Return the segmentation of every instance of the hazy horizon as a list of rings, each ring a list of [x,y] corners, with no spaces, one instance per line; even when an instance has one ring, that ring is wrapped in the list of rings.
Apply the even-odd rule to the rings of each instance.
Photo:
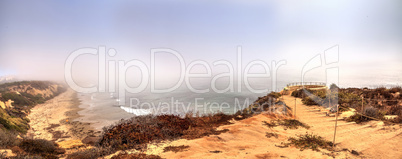
[[[194,60],[205,61],[211,68],[211,74],[215,75],[229,70],[222,66],[214,66],[214,61],[225,60],[234,65],[234,72],[237,72],[237,49],[241,46],[242,53],[243,71],[248,63],[257,60],[265,61],[272,72],[272,61],[287,61],[277,69],[276,81],[297,82],[301,80],[303,66],[320,53],[324,59],[324,51],[334,46],[339,46],[339,57],[335,66],[339,71],[339,86],[359,86],[366,83],[379,84],[402,85],[402,15],[402,2],[398,1],[296,1],[258,1],[254,2],[244,1],[182,1],[178,0],[166,1],[130,1],[43,1],[39,2],[6,0],[0,2],[0,72],[0,76],[14,75],[22,79],[49,80],[64,81],[66,61],[71,53],[82,48],[98,48],[104,46],[106,50],[115,49],[117,54],[113,57],[107,56],[106,61],[123,61],[140,60],[150,69],[150,49],[165,48],[177,51],[183,57],[186,67]],[[155,61],[156,77],[159,87],[168,87],[178,79],[180,74],[179,62],[175,57],[167,55],[158,55]],[[75,81],[96,82],[98,77],[98,55],[82,55],[74,61],[71,72]],[[323,66],[305,76],[308,81],[326,81],[325,75],[326,71],[325,62],[321,61]],[[127,82],[136,85],[141,74],[135,69],[129,69],[127,73]],[[274,74],[267,78],[253,81],[255,87],[266,84],[270,85]],[[211,83],[211,78],[193,80],[196,86]],[[264,73],[262,67],[254,66],[249,72]],[[194,67],[195,73],[205,73],[205,69]]]

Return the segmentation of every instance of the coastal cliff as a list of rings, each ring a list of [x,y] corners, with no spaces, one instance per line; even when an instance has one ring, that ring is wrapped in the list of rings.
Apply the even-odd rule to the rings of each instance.
[[[40,81],[20,81],[22,82],[17,82],[1,84],[0,87],[0,129],[11,131],[16,131],[22,133],[26,133],[29,128],[29,119],[27,119],[27,116],[35,105],[43,103],[48,100],[58,95],[66,90],[66,88],[60,84],[52,82]]]

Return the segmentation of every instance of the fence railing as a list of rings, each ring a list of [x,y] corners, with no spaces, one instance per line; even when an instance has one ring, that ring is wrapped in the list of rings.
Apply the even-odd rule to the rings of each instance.
[[[287,87],[296,86],[310,85],[325,86],[326,86],[326,83],[322,82],[293,82],[295,83],[291,83],[287,84]]]

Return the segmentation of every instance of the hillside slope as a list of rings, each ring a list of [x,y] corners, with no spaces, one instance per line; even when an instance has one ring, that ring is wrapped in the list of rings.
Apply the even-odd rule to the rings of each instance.
[[[66,90],[64,86],[53,82],[39,81],[22,81],[20,82],[6,83],[0,85],[0,129],[4,130],[15,131],[22,133],[26,133],[29,128],[29,119],[26,117],[29,113],[31,108],[38,104],[44,103],[45,101],[53,98]]]
[[[336,145],[340,148],[345,148],[356,151],[366,158],[402,158],[402,130],[400,124],[390,125],[386,125],[381,121],[372,121],[360,124],[353,122],[347,122],[340,117],[337,122]],[[306,106],[300,98],[295,98],[285,94],[283,97],[284,102],[290,107],[294,109],[296,104],[296,118],[312,127],[309,130],[331,141],[334,139],[335,117],[330,117],[326,115],[327,112],[325,108],[318,106]]]

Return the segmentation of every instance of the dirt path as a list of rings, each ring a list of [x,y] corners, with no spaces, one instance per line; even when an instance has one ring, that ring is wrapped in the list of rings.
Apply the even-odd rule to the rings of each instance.
[[[324,149],[319,151],[315,151],[308,149],[301,151],[293,146],[285,147],[279,147],[283,143],[287,143],[289,137],[295,137],[300,134],[311,133],[321,136],[330,141],[333,139],[333,134],[335,118],[327,116],[313,107],[308,107],[302,104],[300,99],[297,99],[297,118],[311,127],[310,129],[301,128],[295,129],[285,129],[280,126],[269,128],[262,122],[270,122],[271,120],[289,118],[287,117],[264,113],[239,121],[233,121],[233,124],[221,126],[218,130],[228,129],[228,132],[217,135],[213,135],[193,140],[180,139],[175,141],[149,145],[145,153],[150,154],[158,155],[164,158],[189,158],[196,159],[211,158],[215,159],[230,158],[245,158],[250,159],[279,158],[302,159],[307,158],[312,159],[333,158],[332,156],[339,158],[371,158],[375,159],[384,158],[402,158],[401,131],[399,125],[395,126],[385,126],[378,122],[371,122],[363,125],[342,121],[338,121],[337,147],[335,153]],[[168,146],[189,146],[179,152],[164,152],[164,148]],[[294,108],[295,98],[287,95],[282,98],[289,107]],[[276,137],[266,137],[266,133],[273,133],[279,135]],[[355,155],[351,153],[352,150],[357,151],[361,155]],[[131,153],[136,153],[135,149],[128,152]],[[112,158],[110,156],[105,158]]]
[[[330,159],[334,158],[325,153],[332,153],[326,150],[316,151],[309,149],[301,151],[293,146],[280,148],[281,142],[287,142],[288,137],[293,137],[297,134],[304,134],[308,130],[303,128],[295,129],[288,129],[286,130],[280,126],[269,128],[263,124],[263,120],[269,122],[278,118],[269,114],[263,113],[240,121],[233,121],[234,123],[229,125],[225,125],[218,128],[219,130],[228,129],[228,132],[217,135],[213,135],[193,140],[182,139],[170,142],[154,145],[150,145],[146,153],[149,154],[159,155],[163,158],[172,159],[179,158],[202,159],[220,159],[227,158],[256,159],[278,158],[299,159],[303,159],[307,158],[312,159],[321,159],[326,158]],[[162,152],[166,146],[183,146],[182,145],[189,147],[180,152]],[[349,152],[345,151],[336,152],[336,156],[340,158],[357,158]],[[278,137],[266,137],[266,133],[274,133],[278,135]],[[283,119],[285,117],[278,117]]]
[[[345,148],[359,152],[361,152],[364,157],[371,158],[402,158],[402,130],[400,125],[386,126],[380,121],[373,121],[363,124],[357,124],[354,122],[347,122],[338,118],[336,140],[335,142],[338,147]],[[296,116],[298,120],[311,126],[309,131],[319,135],[331,141],[333,140],[334,134],[335,117],[327,117],[322,107],[314,106],[307,106],[303,104],[300,98],[296,98]],[[295,106],[295,98],[289,95],[284,95],[282,98],[287,105],[293,109]]]

